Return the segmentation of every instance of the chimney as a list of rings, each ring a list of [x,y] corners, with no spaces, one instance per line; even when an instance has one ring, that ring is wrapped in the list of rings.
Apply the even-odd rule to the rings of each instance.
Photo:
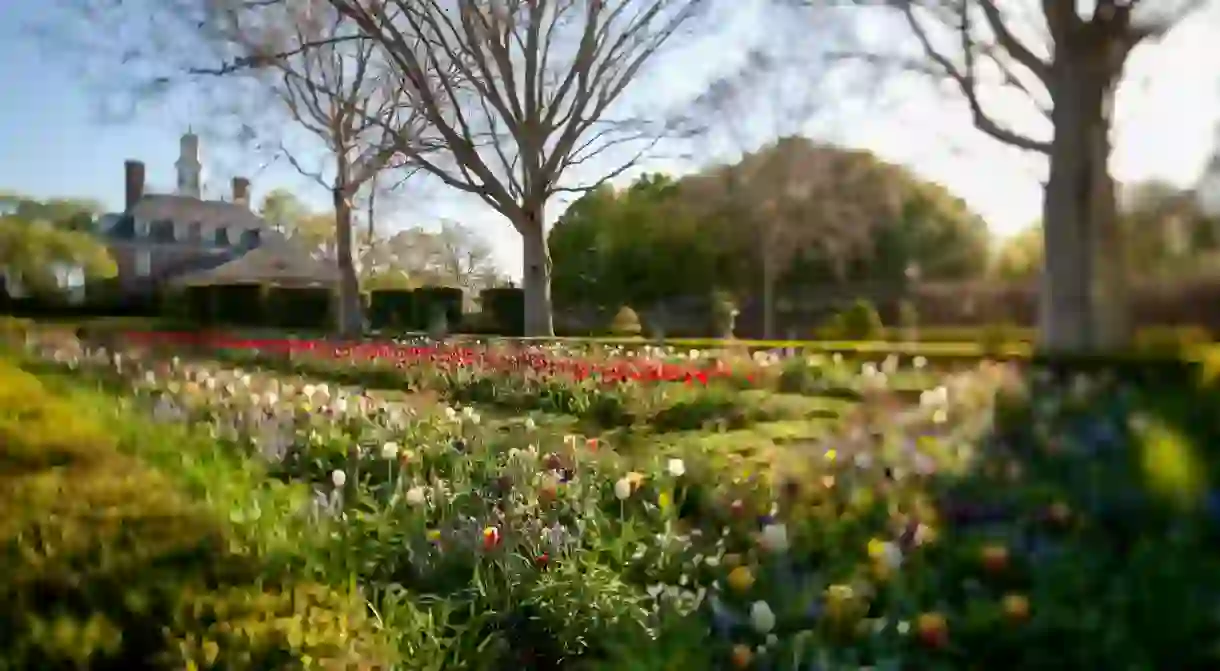
[[[134,160],[126,160],[125,165],[125,211],[129,213],[143,197],[145,184],[145,167],[142,162]]]
[[[248,179],[244,177],[234,177],[232,180],[232,201],[236,204],[249,207],[249,189],[250,183]]]

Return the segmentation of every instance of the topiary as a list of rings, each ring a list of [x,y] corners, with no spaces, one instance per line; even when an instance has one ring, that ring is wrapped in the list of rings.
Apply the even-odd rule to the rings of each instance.
[[[615,315],[610,325],[609,329],[612,335],[623,337],[638,337],[642,331],[640,320],[636,312],[631,308],[627,306],[622,306]]]
[[[843,337],[852,340],[877,340],[884,337],[884,325],[874,305],[866,299],[859,299],[840,315],[839,325],[842,330]]]

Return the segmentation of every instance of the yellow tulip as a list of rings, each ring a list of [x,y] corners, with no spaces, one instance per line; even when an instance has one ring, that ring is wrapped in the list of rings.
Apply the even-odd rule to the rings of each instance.
[[[738,592],[744,592],[748,590],[753,586],[755,579],[749,568],[744,566],[739,566],[730,572],[727,579],[729,586],[734,590]]]

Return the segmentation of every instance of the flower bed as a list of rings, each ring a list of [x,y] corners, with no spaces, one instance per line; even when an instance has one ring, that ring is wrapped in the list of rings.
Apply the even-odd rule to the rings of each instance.
[[[125,384],[155,418],[208,430],[232,452],[266,461],[271,476],[314,488],[310,514],[336,530],[319,571],[329,581],[356,581],[413,668],[593,668],[950,669],[1211,668],[1220,660],[1220,565],[1215,463],[1189,432],[1220,430],[1197,399],[1182,418],[1159,410],[1173,390],[1145,388],[1101,375],[1075,378],[1072,384],[1026,383],[1010,367],[989,366],[952,378],[911,407],[870,408],[868,402],[825,441],[801,447],[787,470],[766,471],[709,454],[652,452],[623,458],[599,442],[527,422],[493,429],[471,405],[424,416],[387,400],[341,390],[314,380],[228,369],[221,365],[81,352],[46,352],[46,358]]]
[[[394,658],[369,623],[361,603],[331,589],[275,569],[256,555],[237,550],[225,520],[181,495],[170,480],[123,454],[113,432],[67,399],[49,392],[36,378],[0,360],[0,536],[6,548],[0,579],[0,596],[6,604],[0,619],[0,658],[6,668],[39,669],[62,668],[284,668],[305,663],[324,663],[346,668],[389,668]]]

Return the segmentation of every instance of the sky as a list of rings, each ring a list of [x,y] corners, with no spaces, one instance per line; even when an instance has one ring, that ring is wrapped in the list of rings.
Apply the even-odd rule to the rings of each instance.
[[[207,123],[188,105],[154,107],[120,119],[101,118],[96,92],[67,58],[58,57],[30,26],[56,23],[54,3],[15,2],[5,9],[0,28],[0,82],[0,188],[40,197],[93,197],[116,210],[123,204],[123,160],[136,158],[146,163],[150,191],[166,190],[173,182],[179,135],[190,125]],[[883,105],[875,100],[857,104],[837,100],[821,107],[828,112],[805,124],[804,131],[821,139],[872,150],[884,159],[907,165],[923,177],[943,183],[983,216],[997,235],[1010,235],[1038,219],[1044,162],[991,141],[972,128],[961,100],[909,82],[890,88]],[[1187,186],[1194,185],[1211,155],[1220,108],[1220,50],[1214,45],[1219,12],[1210,11],[1175,30],[1164,42],[1143,46],[1132,55],[1118,97],[1112,170],[1120,182],[1156,178]],[[744,0],[718,34],[684,42],[633,88],[633,99],[664,103],[698,93],[709,79],[738,65],[746,45],[775,28],[760,21],[759,0]],[[470,224],[493,243],[499,265],[511,276],[520,277],[520,241],[505,220],[478,200],[425,181],[416,183],[396,199],[389,227],[434,226],[443,217]],[[255,201],[273,187],[289,188],[322,210],[330,195],[282,161],[266,165],[266,156],[251,156],[232,146],[204,146],[206,189],[225,192],[231,175],[250,175]],[[667,152],[641,168],[681,173],[716,157],[708,154],[677,159]],[[1004,117],[1025,128],[1032,118],[1005,99]],[[753,135],[766,134],[757,121],[750,121]],[[559,202],[548,210],[552,218],[566,205]]]

